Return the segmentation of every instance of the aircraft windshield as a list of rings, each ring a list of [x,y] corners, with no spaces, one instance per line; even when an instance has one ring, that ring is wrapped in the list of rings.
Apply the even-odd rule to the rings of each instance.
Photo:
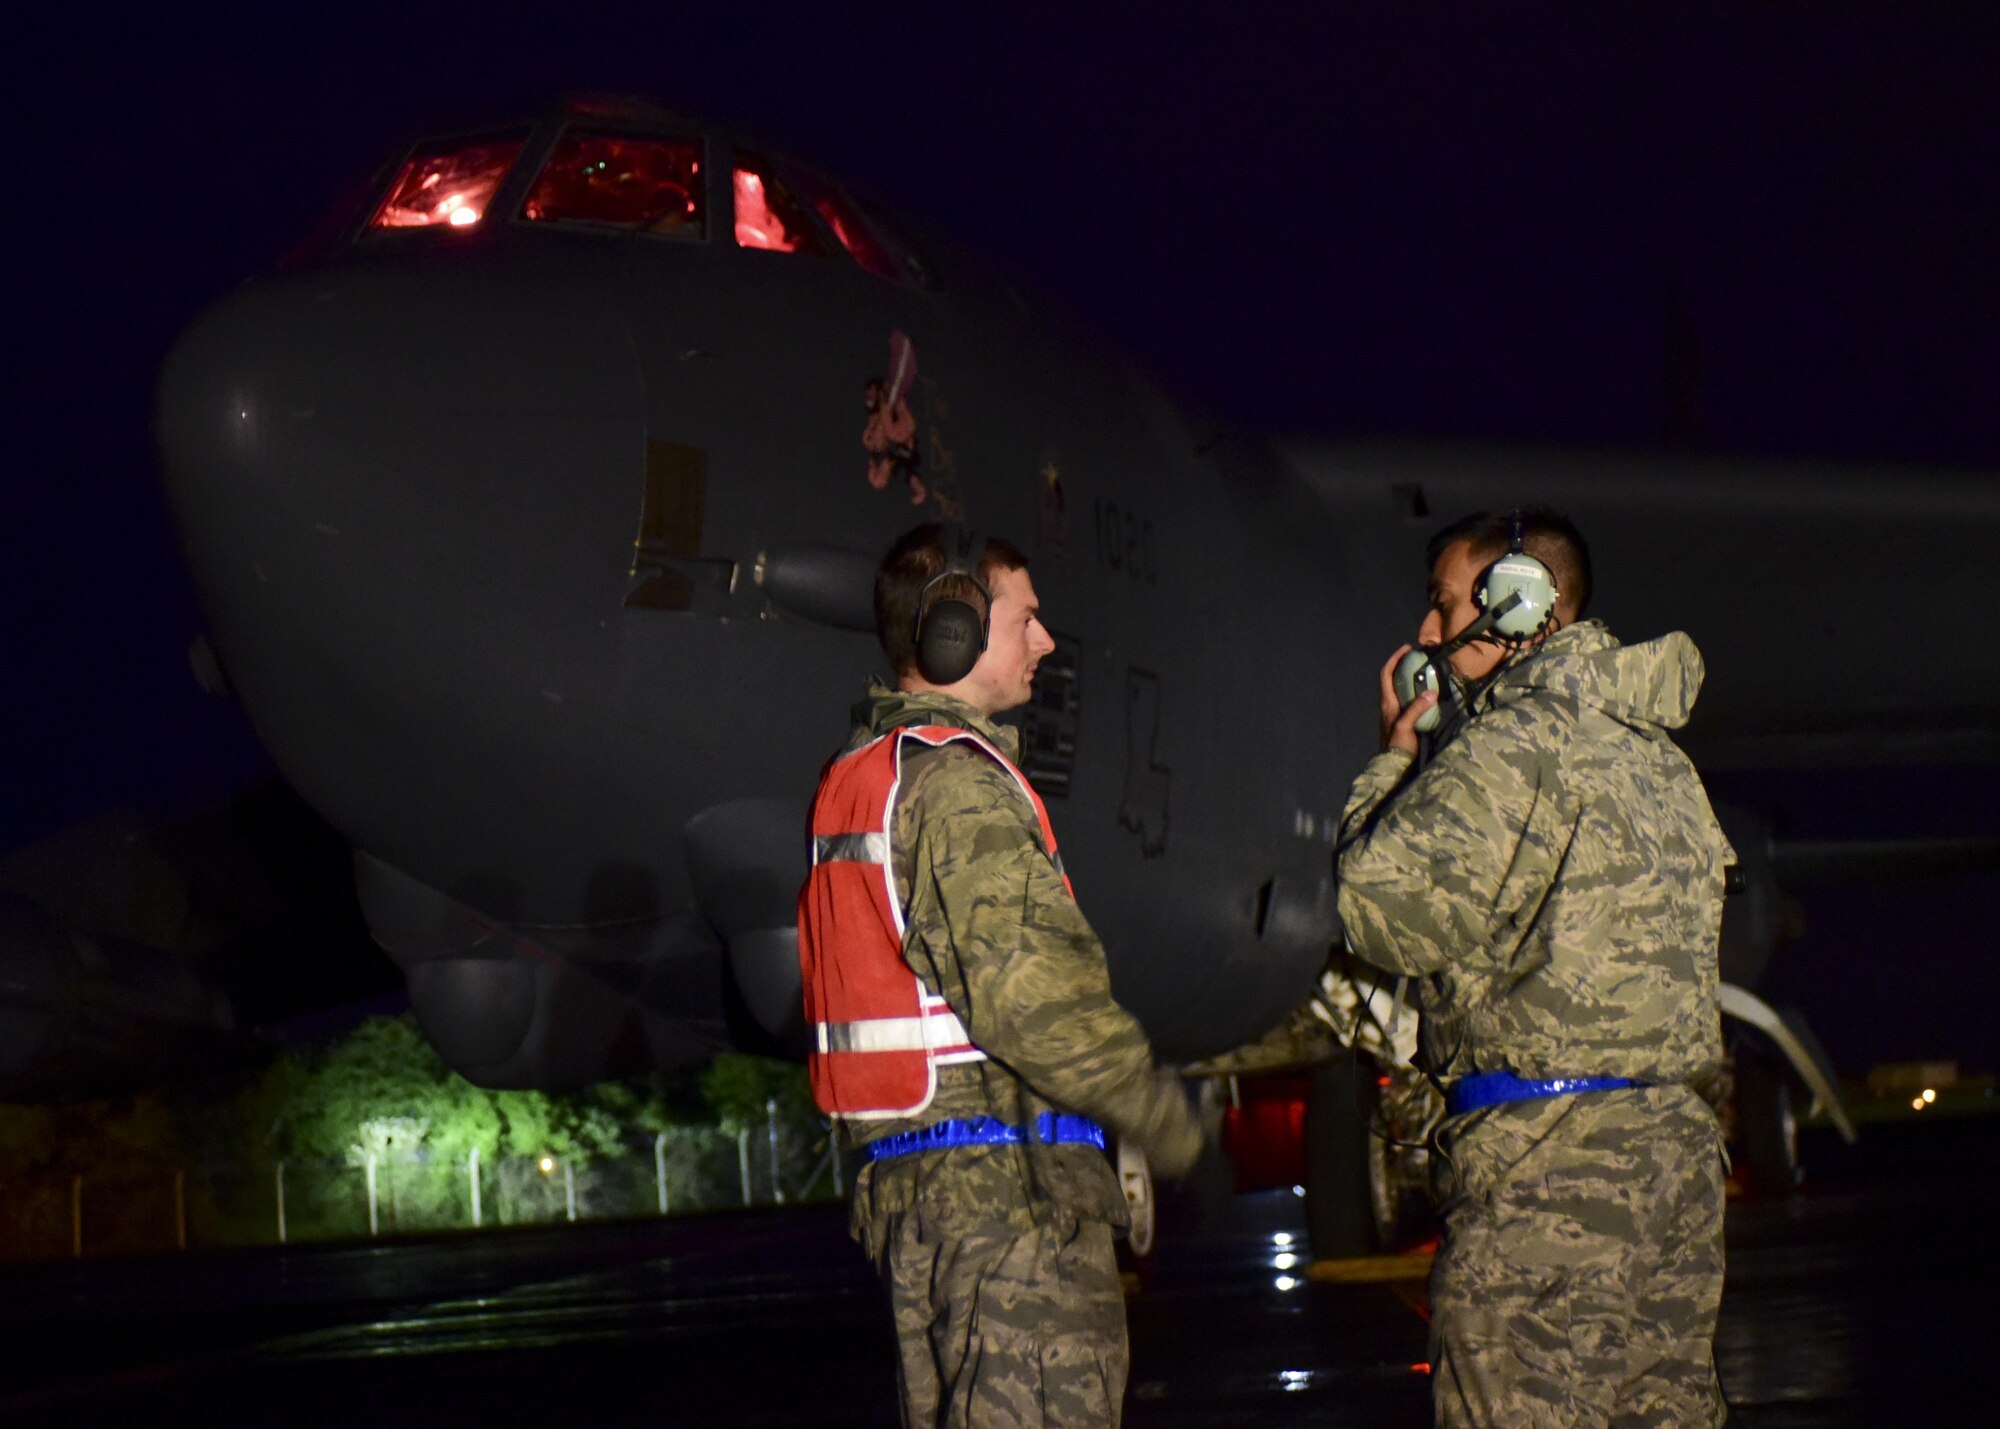
[[[894,262],[855,210],[832,188],[802,173],[797,177],[801,192],[846,251],[864,268],[880,277],[893,279],[898,275]]]
[[[754,156],[738,153],[734,170],[735,234],[738,246],[784,252],[820,252],[820,245],[801,206],[771,174],[768,165]]]
[[[527,200],[522,213],[527,220],[583,223],[695,238],[705,236],[705,214],[701,178],[701,144],[694,139],[648,138],[571,130],[561,138]]]
[[[519,136],[470,144],[459,142],[429,146],[416,152],[405,164],[369,224],[370,229],[397,229],[445,225],[462,228],[478,224],[495,190],[523,148],[524,138]]]

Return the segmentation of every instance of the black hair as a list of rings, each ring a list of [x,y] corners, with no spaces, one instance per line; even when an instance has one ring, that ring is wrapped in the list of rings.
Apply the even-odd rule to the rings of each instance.
[[[1485,560],[1496,559],[1511,547],[1517,518],[1524,551],[1546,564],[1561,594],[1559,604],[1571,608],[1574,619],[1583,617],[1593,593],[1592,568],[1588,545],[1577,526],[1561,511],[1545,506],[1500,513],[1476,512],[1449,523],[1430,537],[1424,554],[1426,577],[1447,548],[1461,540],[1469,542],[1474,555]]]

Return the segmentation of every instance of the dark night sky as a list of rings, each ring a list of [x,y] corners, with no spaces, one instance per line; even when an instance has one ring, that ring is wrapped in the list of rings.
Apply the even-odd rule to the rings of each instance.
[[[197,624],[148,451],[152,377],[171,339],[204,304],[278,255],[397,141],[432,122],[574,87],[629,91],[745,126],[992,257],[1028,291],[1125,346],[1176,390],[1259,429],[1659,447],[1668,434],[1697,451],[1951,464],[2000,472],[2000,105],[2000,13],[1985,5],[1682,7],[1476,7],[1449,22],[1377,6],[1215,6],[564,6],[528,22],[477,7],[155,7],[136,16],[78,7],[18,29],[12,389],[29,445],[14,452],[0,582],[13,661],[0,709],[8,760],[0,852],[118,804],[163,817],[211,800],[267,769],[238,717],[195,691],[183,654]],[[1870,1055],[1931,1054],[1917,1006]],[[1795,791],[1786,814],[1812,833],[1852,816]],[[1991,948],[1972,895],[1992,882],[1954,884],[1967,947]]]

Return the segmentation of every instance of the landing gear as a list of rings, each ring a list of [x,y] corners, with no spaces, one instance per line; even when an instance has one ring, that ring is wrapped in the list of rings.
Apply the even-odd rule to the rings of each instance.
[[[1752,1034],[1738,1039],[1734,1053],[1733,1130],[1735,1151],[1747,1189],[1759,1195],[1787,1195],[1796,1190],[1803,1178],[1799,1155],[1796,1093],[1788,1069],[1776,1052]]]
[[[1313,1071],[1305,1116],[1306,1214],[1315,1257],[1327,1261],[1396,1252],[1421,1238],[1431,1218],[1425,1182],[1427,1158],[1422,1146],[1429,1120],[1425,1084],[1401,1087],[1379,1073],[1372,1060],[1349,1053]]]

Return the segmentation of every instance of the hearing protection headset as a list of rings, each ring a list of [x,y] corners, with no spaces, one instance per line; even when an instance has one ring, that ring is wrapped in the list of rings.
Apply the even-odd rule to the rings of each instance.
[[[1484,614],[1475,624],[1482,634],[1489,631],[1512,645],[1534,638],[1546,628],[1552,618],[1559,591],[1546,564],[1524,551],[1523,513],[1518,508],[1510,514],[1509,551],[1486,567],[1477,579],[1472,590],[1473,601]]]
[[[1560,593],[1546,564],[1524,551],[1523,513],[1517,508],[1509,517],[1509,551],[1488,565],[1475,580],[1471,598],[1482,613],[1456,636],[1438,646],[1414,648],[1405,654],[1393,674],[1393,685],[1400,703],[1405,706],[1426,693],[1438,693],[1440,702],[1418,718],[1415,728],[1421,733],[1432,733],[1441,725],[1447,704],[1463,703],[1465,697],[1447,662],[1451,653],[1483,636],[1517,649],[1549,627]]]
[[[946,687],[969,675],[987,646],[992,596],[979,571],[987,545],[984,537],[972,532],[947,528],[941,539],[945,560],[944,567],[924,584],[917,599],[914,638],[917,668],[928,683]],[[926,609],[925,602],[935,588],[952,576],[965,576],[979,592],[984,608],[977,608],[967,599],[947,596]]]

